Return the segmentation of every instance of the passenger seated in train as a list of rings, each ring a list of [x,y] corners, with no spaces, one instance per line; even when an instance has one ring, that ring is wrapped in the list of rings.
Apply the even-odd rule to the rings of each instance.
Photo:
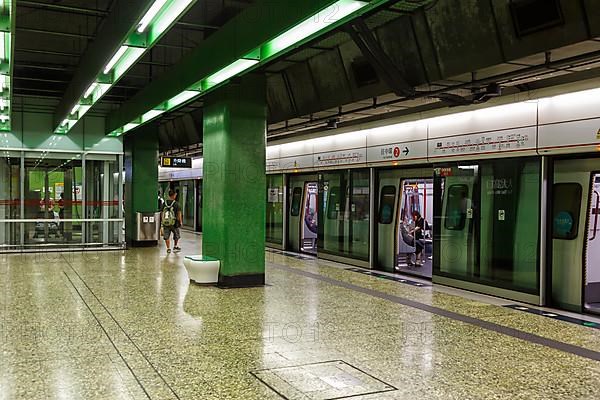
[[[412,221],[404,221],[400,226],[400,231],[403,242],[411,248],[414,248],[415,262],[412,261],[412,253],[406,253],[406,264],[410,266],[415,265],[418,267],[422,266],[425,261],[424,259],[425,239],[425,234],[430,228],[428,224],[418,211],[412,211]]]

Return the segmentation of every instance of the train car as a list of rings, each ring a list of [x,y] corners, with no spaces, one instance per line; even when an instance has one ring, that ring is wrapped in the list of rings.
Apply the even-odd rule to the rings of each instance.
[[[267,242],[269,246],[372,269],[415,275],[442,284],[533,304],[553,306],[572,311],[600,313],[600,156],[600,91],[598,82],[587,82],[576,91],[568,86],[527,93],[527,98],[500,98],[483,105],[449,109],[398,119],[391,119],[271,142],[267,148]]]
[[[306,137],[270,142],[267,152],[267,171],[271,180],[279,183],[267,190],[286,193],[286,199],[280,199],[284,209],[279,226],[287,229],[274,242],[277,247],[315,254],[311,242],[302,240],[307,224],[317,223],[317,257],[385,271],[407,273],[429,278],[434,282],[534,304],[551,305],[574,311],[600,312],[600,241],[598,237],[600,206],[600,91],[594,88],[563,94],[556,90],[571,90],[564,88],[529,93],[528,99],[511,103],[501,99],[489,104],[460,109],[445,115],[420,115],[418,120],[388,120],[342,129],[323,137],[321,131]],[[419,230],[413,215],[416,211],[424,221]],[[315,184],[317,188],[317,211],[311,198]]]

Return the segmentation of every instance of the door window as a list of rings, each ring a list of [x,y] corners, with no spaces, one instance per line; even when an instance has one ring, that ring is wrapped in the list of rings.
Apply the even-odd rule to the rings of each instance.
[[[449,230],[463,230],[465,226],[467,211],[468,187],[467,185],[460,184],[458,185],[453,185],[448,188],[448,202],[446,210],[445,228]]]
[[[577,239],[578,233],[582,191],[582,186],[577,183],[560,183],[554,185],[553,192],[553,197],[554,201],[553,206],[553,239],[572,240]]]
[[[291,216],[295,216],[293,217],[299,216],[301,208],[302,192],[302,188],[298,187],[294,188],[292,193],[291,210]]]
[[[394,209],[396,194],[396,187],[390,185],[382,187],[381,194],[379,210],[379,224],[391,224],[393,221],[393,217]]]

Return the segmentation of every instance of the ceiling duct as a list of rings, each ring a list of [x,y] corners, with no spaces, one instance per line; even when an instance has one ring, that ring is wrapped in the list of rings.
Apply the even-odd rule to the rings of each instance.
[[[560,3],[560,0],[511,0],[510,7],[517,36],[521,37],[564,24],[564,18]]]
[[[359,88],[379,83],[379,78],[376,71],[368,60],[364,57],[356,57],[351,63],[351,68],[355,83]]]

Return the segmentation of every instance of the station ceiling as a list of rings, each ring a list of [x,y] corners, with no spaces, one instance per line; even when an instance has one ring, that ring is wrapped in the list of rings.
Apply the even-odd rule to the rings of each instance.
[[[595,0],[434,0],[425,2],[404,0],[389,3],[358,20],[353,21],[264,66],[258,73],[266,73],[268,85],[269,137],[281,137],[324,128],[413,113],[440,107],[461,107],[483,102],[497,96],[596,77],[600,74],[600,2]],[[14,81],[15,108],[56,113],[77,78],[77,71],[89,56],[85,52],[96,41],[101,40],[110,14],[123,0],[17,0]],[[257,6],[258,0],[198,0],[170,31],[119,81],[89,113],[108,117],[155,80],[165,74],[195,48],[241,13]],[[162,151],[197,152],[202,139],[202,100],[163,115],[159,120]]]

